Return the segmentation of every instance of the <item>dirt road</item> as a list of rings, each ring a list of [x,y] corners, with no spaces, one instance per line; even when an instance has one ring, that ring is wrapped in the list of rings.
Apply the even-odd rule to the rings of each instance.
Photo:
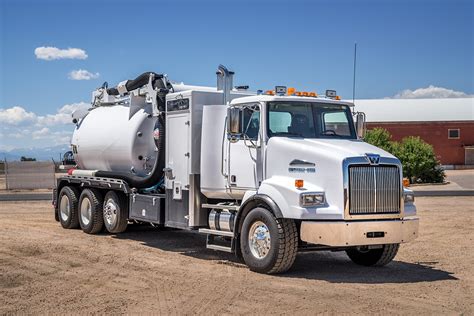
[[[341,253],[313,253],[299,254],[291,272],[280,276],[259,275],[248,270],[229,255],[206,250],[204,237],[194,233],[136,227],[120,235],[87,235],[78,230],[64,230],[54,221],[49,202],[0,202],[0,313],[115,313],[208,314],[256,314],[375,313],[420,314],[449,313],[472,315],[474,311],[474,268],[473,231],[474,197],[457,198],[418,198],[417,202],[421,219],[420,238],[411,244],[403,245],[395,262],[383,268],[367,268],[354,265]]]

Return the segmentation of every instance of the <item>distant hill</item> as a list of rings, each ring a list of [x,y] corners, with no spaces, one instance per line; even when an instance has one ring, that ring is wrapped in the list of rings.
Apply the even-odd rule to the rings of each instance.
[[[41,161],[54,159],[55,161],[59,161],[61,155],[70,150],[70,145],[58,145],[58,146],[39,148],[22,148],[10,150],[11,151],[0,150],[0,160],[4,160],[11,161],[20,160],[21,156],[29,157],[32,158],[36,158],[36,160]]]

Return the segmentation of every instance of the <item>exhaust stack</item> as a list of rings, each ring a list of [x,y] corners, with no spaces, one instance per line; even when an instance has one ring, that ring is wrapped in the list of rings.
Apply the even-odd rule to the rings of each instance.
[[[232,90],[233,86],[233,78],[234,72],[228,70],[225,66],[219,64],[217,72],[216,70],[217,80],[217,90],[219,91],[223,91],[223,104],[227,105],[230,100],[230,91]]]

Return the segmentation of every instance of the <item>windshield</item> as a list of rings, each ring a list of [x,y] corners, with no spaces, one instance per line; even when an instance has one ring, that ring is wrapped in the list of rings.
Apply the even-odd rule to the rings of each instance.
[[[290,102],[281,101],[277,102],[268,102],[268,136],[273,137],[277,136],[290,137],[317,138],[333,138],[356,139],[351,113],[349,107],[345,105],[313,102],[302,102],[296,101]]]

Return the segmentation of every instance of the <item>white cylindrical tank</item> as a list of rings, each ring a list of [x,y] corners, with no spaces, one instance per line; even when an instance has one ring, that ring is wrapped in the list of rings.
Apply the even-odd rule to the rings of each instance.
[[[152,169],[158,154],[154,139],[154,134],[157,118],[152,116],[151,104],[144,103],[132,106],[126,105],[101,106],[93,109],[77,124],[71,142],[76,163],[80,169],[108,171],[127,172],[141,176],[148,174]]]

